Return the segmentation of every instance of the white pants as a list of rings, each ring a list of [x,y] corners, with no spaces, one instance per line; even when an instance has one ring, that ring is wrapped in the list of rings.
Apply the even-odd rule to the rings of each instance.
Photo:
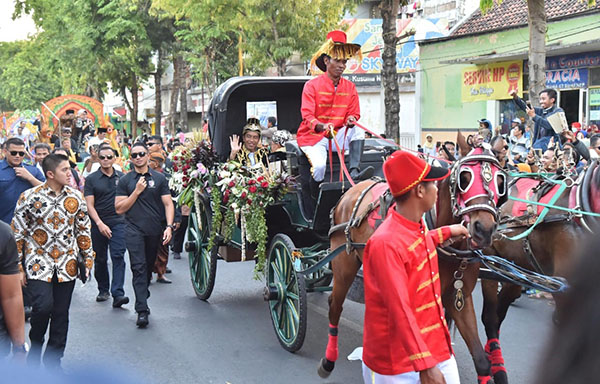
[[[323,181],[325,175],[327,164],[327,156],[329,148],[329,139],[323,137],[319,142],[312,146],[303,146],[301,149],[307,157],[311,165],[311,173],[315,181],[319,182]],[[335,134],[335,139],[341,150],[343,147],[346,152],[349,148],[350,141],[360,140],[364,140],[364,132],[362,129],[355,127],[349,128],[343,127]],[[332,144],[332,148],[333,152],[337,152],[337,148],[334,142]],[[333,161],[337,161],[334,158]]]
[[[362,365],[363,369],[363,378],[365,384],[420,384],[421,382],[418,372],[411,372],[395,375],[381,375],[374,372],[363,363]],[[444,377],[447,384],[460,384],[460,380],[457,365],[454,356],[451,356],[451,358],[436,365],[438,366]]]

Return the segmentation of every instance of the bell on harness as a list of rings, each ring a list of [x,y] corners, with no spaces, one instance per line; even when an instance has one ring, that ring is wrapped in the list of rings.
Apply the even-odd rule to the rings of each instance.
[[[349,163],[349,169],[351,178],[356,181],[360,180],[364,180],[368,179],[372,177],[374,173],[374,168],[371,166],[366,167],[361,172],[360,168],[360,164],[365,142],[364,140],[355,140],[350,142],[349,147],[350,160]]]

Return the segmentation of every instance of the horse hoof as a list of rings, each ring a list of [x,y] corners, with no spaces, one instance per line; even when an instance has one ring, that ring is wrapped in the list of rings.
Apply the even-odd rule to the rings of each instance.
[[[318,374],[321,378],[325,379],[329,377],[335,366],[335,362],[330,361],[325,358],[322,358],[318,366]]]
[[[493,382],[496,384],[508,384],[508,380],[507,373],[504,371],[499,371],[493,375]]]

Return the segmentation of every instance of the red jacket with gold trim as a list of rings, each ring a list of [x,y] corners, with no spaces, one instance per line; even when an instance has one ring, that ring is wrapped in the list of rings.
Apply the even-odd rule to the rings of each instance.
[[[365,313],[363,343],[363,361],[372,371],[384,375],[395,375],[408,372],[424,370],[450,358],[452,351],[451,343],[442,305],[437,253],[436,246],[450,238],[450,228],[445,227],[427,231],[422,221],[418,223],[408,220],[393,210],[367,243],[363,258],[365,302]]]
[[[357,121],[360,117],[360,110],[358,94],[355,85],[350,81],[342,77],[339,82],[336,88],[326,73],[308,81],[303,87],[301,113],[303,119],[299,127],[297,134],[297,141],[299,146],[311,146],[316,144],[325,136],[325,132],[315,132],[315,127],[319,122],[324,124],[331,123],[334,125],[336,131],[344,125],[349,116],[354,116]]]

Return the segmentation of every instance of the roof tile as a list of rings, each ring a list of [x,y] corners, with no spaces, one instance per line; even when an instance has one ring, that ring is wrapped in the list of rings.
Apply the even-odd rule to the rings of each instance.
[[[524,0],[503,0],[499,5],[496,0],[494,7],[485,14],[479,9],[475,12],[456,29],[451,34],[451,36],[458,36],[481,33],[513,27],[527,25],[528,21],[528,14],[527,5]],[[545,0],[548,21],[555,19],[573,15],[587,11],[592,9],[600,12],[600,1],[596,6],[589,8],[586,0]]]

